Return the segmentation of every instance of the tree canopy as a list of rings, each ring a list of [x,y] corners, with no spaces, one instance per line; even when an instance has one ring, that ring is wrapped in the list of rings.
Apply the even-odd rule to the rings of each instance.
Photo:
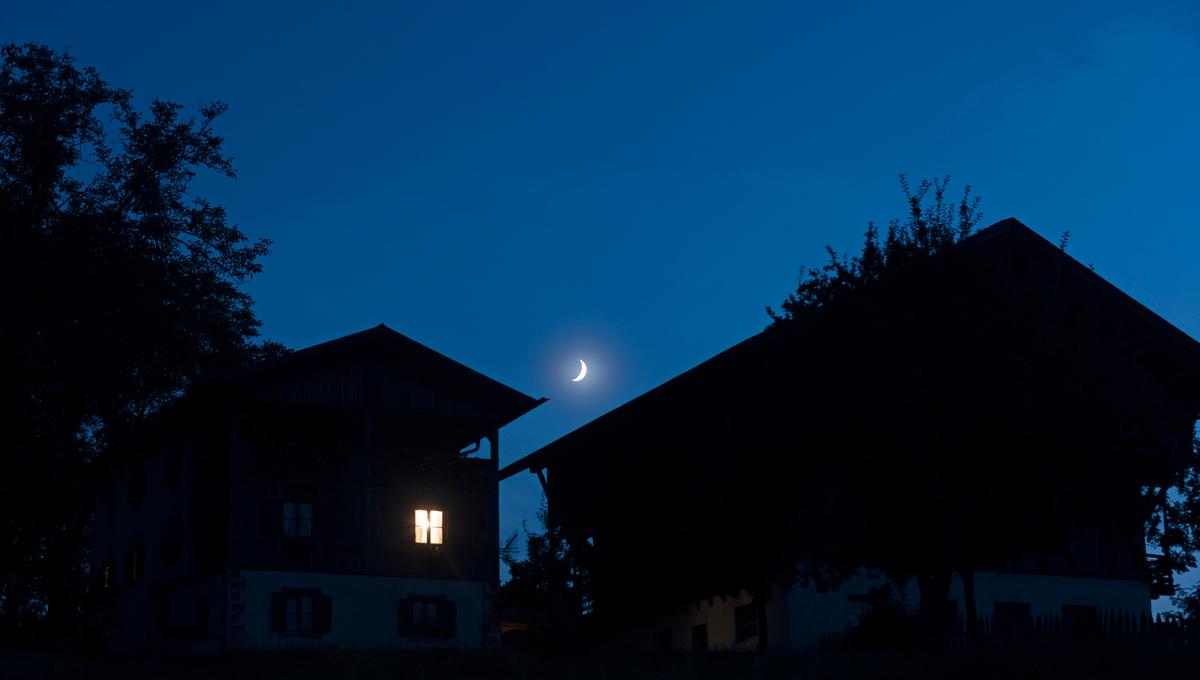
[[[9,299],[0,322],[0,416],[7,437],[0,486],[0,516],[5,540],[0,548],[0,614],[9,630],[31,617],[67,621],[80,611],[92,494],[91,465],[130,429],[199,381],[282,349],[274,343],[255,343],[260,324],[242,284],[261,271],[260,259],[269,252],[268,240],[250,240],[229,218],[222,207],[193,192],[193,180],[201,170],[232,179],[236,173],[214,124],[226,106],[215,102],[190,113],[177,103],[155,100],[143,109],[130,91],[109,85],[93,67],[79,67],[70,55],[36,43],[0,47],[0,282]]]
[[[899,179],[908,209],[906,217],[891,220],[881,242],[878,224],[868,222],[861,253],[849,258],[826,245],[829,261],[822,267],[803,268],[796,291],[788,296],[780,306],[780,312],[767,308],[773,327],[821,309],[870,283],[876,282],[887,273],[897,271],[950,248],[971,234],[982,218],[980,207],[981,198],[972,196],[972,187],[966,184],[960,201],[947,200],[946,193],[950,183],[950,176],[921,180],[914,191],[905,175],[901,174]]]

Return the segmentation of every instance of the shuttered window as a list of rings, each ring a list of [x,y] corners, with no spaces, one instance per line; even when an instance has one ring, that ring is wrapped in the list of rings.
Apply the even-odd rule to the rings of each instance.
[[[402,635],[411,637],[442,638],[450,639],[456,637],[456,603],[443,597],[433,596],[412,595],[399,601],[399,629]]]
[[[332,631],[332,597],[321,593],[320,589],[299,589],[285,588],[271,595],[271,630],[284,635],[311,636],[319,636]]]

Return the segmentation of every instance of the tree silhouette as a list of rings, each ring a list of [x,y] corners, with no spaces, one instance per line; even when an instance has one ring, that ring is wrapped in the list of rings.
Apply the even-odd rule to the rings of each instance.
[[[544,496],[537,517],[542,531],[530,531],[523,526],[526,542],[525,556],[519,556],[518,535],[512,533],[501,550],[501,559],[510,570],[510,579],[501,586],[497,603],[500,613],[510,610],[521,612],[531,627],[531,638],[555,648],[577,641],[588,597],[588,569],[591,547],[586,541],[569,539],[565,528],[552,520]]]
[[[143,113],[129,91],[108,85],[93,68],[78,68],[71,56],[38,44],[4,46],[0,53],[0,284],[9,294],[0,325],[0,417],[6,437],[0,488],[0,521],[5,539],[0,546],[0,618],[9,634],[25,622],[42,619],[58,632],[82,610],[93,466],[128,431],[199,380],[282,350],[276,343],[252,344],[260,326],[241,284],[260,271],[259,259],[269,251],[267,240],[251,241],[228,220],[224,208],[192,193],[192,180],[199,170],[233,178],[233,166],[212,126],[226,105],[215,102],[188,116],[179,104],[154,100]]]
[[[931,180],[922,179],[914,192],[905,175],[901,173],[899,180],[909,210],[904,220],[894,219],[889,222],[885,238],[881,243],[878,225],[869,221],[861,253],[851,258],[842,257],[830,246],[825,246],[830,259],[823,267],[803,269],[797,288],[781,305],[781,314],[768,306],[767,311],[774,326],[812,314],[864,286],[878,281],[882,276],[919,262],[948,249],[971,234],[981,219],[980,198],[972,196],[972,187],[967,184],[958,203],[948,201],[945,194],[951,179],[949,175]]]

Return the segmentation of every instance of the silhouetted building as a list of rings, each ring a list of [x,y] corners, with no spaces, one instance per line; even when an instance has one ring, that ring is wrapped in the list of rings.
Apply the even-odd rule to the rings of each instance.
[[[498,584],[498,429],[541,403],[382,326],[298,351],[253,368],[231,380],[203,386],[166,411],[113,462],[96,512],[94,568],[113,647],[126,648],[151,644],[196,649],[342,644],[475,647],[497,643],[492,606]]]
[[[1112,614],[1139,619],[1149,614],[1151,599],[1169,588],[1146,554],[1142,531],[1149,501],[1188,462],[1200,398],[1200,345],[1012,218],[990,227],[925,262],[902,269],[809,317],[758,334],[499,471],[502,479],[527,470],[539,475],[553,516],[587,552],[587,603],[596,628],[639,645],[679,648],[811,648],[828,636],[841,634],[880,601],[872,589],[885,579],[863,571],[832,592],[782,578],[781,564],[811,566],[858,558],[868,566],[944,565],[927,576],[928,591],[945,593],[947,626],[965,616],[964,570],[972,574],[978,615],[995,636],[1020,636],[1040,625],[1079,631]],[[903,587],[910,605],[919,601],[916,578]]]

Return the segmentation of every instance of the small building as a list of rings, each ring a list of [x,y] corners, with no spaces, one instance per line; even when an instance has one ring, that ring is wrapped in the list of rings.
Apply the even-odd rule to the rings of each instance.
[[[1153,598],[1171,587],[1145,549],[1143,529],[1150,502],[1189,461],[1200,400],[1200,344],[1013,218],[983,230],[926,262],[908,267],[799,322],[760,333],[500,470],[501,479],[523,472],[536,473],[547,495],[550,513],[577,545],[586,545],[588,591],[576,597],[592,611],[590,627],[640,647],[807,650],[844,634],[880,603],[881,567],[900,565],[920,574],[898,587],[908,605],[944,606],[946,625],[961,629],[970,601],[982,626],[996,636],[1021,636],[1033,630],[1082,631],[1108,621],[1145,622]],[[781,565],[811,574],[825,563],[796,561],[795,555],[834,559],[862,558],[864,568],[830,591],[813,581],[784,579]]]
[[[100,598],[99,613],[114,648],[160,647],[205,650],[344,644],[356,645],[481,647],[498,643],[493,605],[498,585],[498,465],[500,428],[542,403],[381,325],[258,365],[231,379],[201,386],[172,406],[111,459],[96,511],[93,568]]]

